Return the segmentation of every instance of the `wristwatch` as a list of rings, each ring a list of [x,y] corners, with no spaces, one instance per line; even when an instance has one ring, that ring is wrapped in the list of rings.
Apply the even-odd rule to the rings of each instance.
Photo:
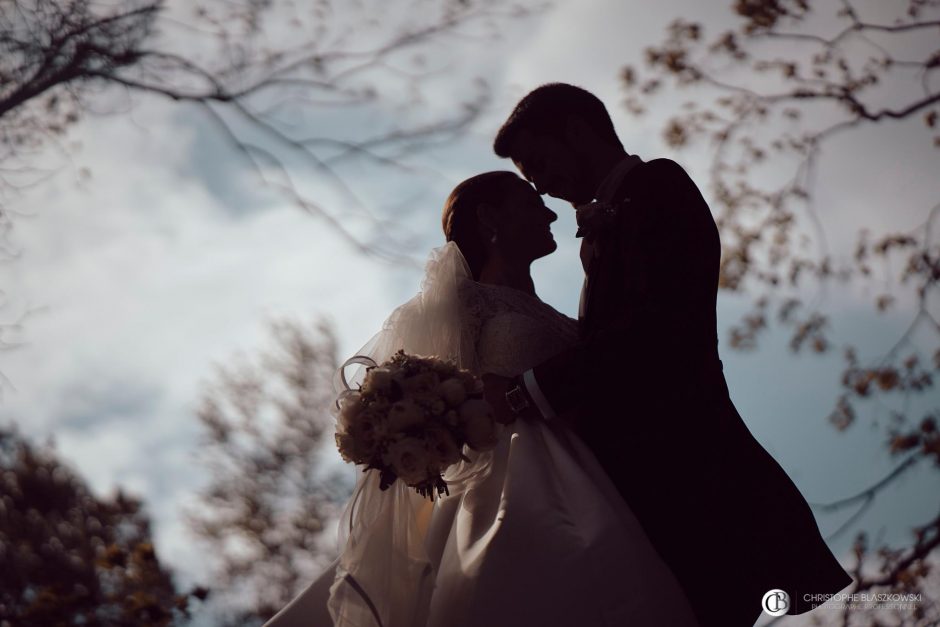
[[[505,394],[507,404],[512,412],[517,415],[530,406],[528,396],[522,387],[518,378],[516,378],[513,385]]]

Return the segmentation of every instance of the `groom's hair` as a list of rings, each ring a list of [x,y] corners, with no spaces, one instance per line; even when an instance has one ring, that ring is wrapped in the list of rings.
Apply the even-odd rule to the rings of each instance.
[[[494,142],[494,152],[501,157],[511,157],[510,150],[515,137],[521,130],[525,129],[536,134],[557,137],[563,137],[567,116],[576,115],[586,122],[603,139],[622,147],[621,143],[615,132],[611,119],[603,102],[587,90],[566,83],[551,83],[540,86],[525,96],[517,105],[499,131]]]
[[[507,171],[493,171],[474,176],[458,184],[451,193],[445,203],[442,215],[442,225],[446,241],[456,243],[467,263],[474,279],[478,280],[486,261],[486,247],[481,234],[477,212],[480,205],[489,204],[502,207],[511,184],[523,181],[516,173]]]

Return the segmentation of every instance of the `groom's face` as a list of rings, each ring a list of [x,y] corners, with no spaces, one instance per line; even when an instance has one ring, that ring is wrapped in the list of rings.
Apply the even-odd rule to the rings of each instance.
[[[593,198],[595,190],[590,187],[590,179],[586,174],[583,160],[579,159],[574,148],[558,138],[522,129],[513,141],[510,152],[513,161],[524,177],[534,185],[539,194],[547,194],[553,197],[565,200],[575,205],[590,202]]]

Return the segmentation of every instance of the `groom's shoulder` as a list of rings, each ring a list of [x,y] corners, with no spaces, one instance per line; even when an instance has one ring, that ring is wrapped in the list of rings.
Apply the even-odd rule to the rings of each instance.
[[[644,164],[644,170],[647,176],[667,178],[676,178],[689,179],[688,175],[682,166],[673,160],[666,158],[658,158],[649,161]]]
[[[686,171],[679,163],[667,158],[661,158],[648,161],[644,165],[644,179],[647,186],[662,193],[674,193],[684,195],[701,196],[698,187]]]

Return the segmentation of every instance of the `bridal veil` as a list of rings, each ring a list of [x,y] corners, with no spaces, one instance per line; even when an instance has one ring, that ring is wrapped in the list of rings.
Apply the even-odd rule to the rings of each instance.
[[[379,489],[379,471],[369,470],[359,474],[354,491],[340,519],[338,540],[341,551],[328,601],[328,608],[336,627],[401,627],[424,626],[427,620],[436,574],[423,544],[434,503],[398,480],[384,491]],[[368,362],[383,363],[398,351],[450,360],[462,368],[477,372],[479,363],[475,349],[477,328],[468,309],[465,296],[473,291],[474,283],[467,264],[457,246],[452,242],[432,251],[419,294],[393,312],[381,329],[337,374],[335,383],[340,393],[362,381]],[[465,449],[469,462],[462,461],[448,469],[444,476],[451,495],[464,491],[488,472],[492,453]]]

